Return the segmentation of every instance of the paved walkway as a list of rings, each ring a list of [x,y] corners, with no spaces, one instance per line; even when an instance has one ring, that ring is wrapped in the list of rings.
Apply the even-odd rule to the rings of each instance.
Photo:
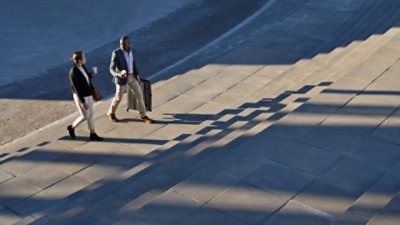
[[[75,112],[75,106],[70,104],[71,96],[68,74],[71,65],[70,54],[77,49],[85,51],[88,59],[88,67],[95,65],[99,67],[99,74],[93,81],[105,97],[114,94],[114,87],[108,70],[111,52],[119,46],[119,38],[121,34],[129,34],[133,45],[137,51],[138,59],[138,65],[143,77],[148,77],[157,72],[183,58],[222,35],[248,18],[264,4],[270,0],[255,0],[245,3],[241,0],[221,1],[206,0],[190,1],[176,0],[161,4],[157,4],[157,8],[146,10],[147,7],[153,7],[154,1],[130,1],[141,13],[134,13],[132,20],[139,18],[139,22],[129,23],[128,27],[121,26],[126,22],[132,22],[128,18],[110,19],[108,13],[95,15],[99,17],[96,24],[89,22],[81,24],[78,17],[70,18],[73,14],[67,9],[58,15],[71,22],[80,23],[80,26],[60,26],[53,32],[61,35],[66,44],[54,37],[46,37],[46,46],[42,48],[37,42],[48,30],[44,31],[39,38],[32,34],[29,41],[24,42],[29,50],[35,52],[34,57],[22,58],[20,53],[10,51],[5,47],[4,54],[13,55],[10,60],[15,62],[4,61],[6,67],[0,69],[0,104],[5,108],[0,115],[0,145],[7,144]],[[25,75],[26,71],[34,73],[36,65],[45,71],[36,75],[27,80]],[[49,8],[53,7],[60,10],[67,3],[60,1],[55,6],[50,3],[43,3]],[[9,44],[0,42],[0,46],[15,46],[22,41],[15,37]],[[97,6],[92,10],[104,10],[112,7],[99,1]],[[158,80],[165,79],[176,74],[162,72],[162,76],[158,76]],[[77,34],[72,37],[64,38],[65,29],[70,29],[70,33]],[[38,17],[51,17],[58,13],[51,11]],[[43,23],[35,24],[35,32],[42,30]],[[94,27],[90,32],[80,35],[79,29],[89,29]],[[22,64],[12,72],[8,71],[15,64]],[[4,86],[3,79],[11,80],[12,84]],[[123,14],[128,14],[129,7],[124,5]],[[214,57],[224,54],[224,49],[220,49]],[[185,2],[190,2],[167,15],[172,10],[180,6]],[[10,20],[16,23],[10,15],[8,20],[1,20],[0,24]],[[238,34],[239,40],[251,37]],[[7,25],[4,30],[16,28],[15,26]],[[107,35],[100,35],[97,29],[101,29]],[[42,60],[38,63],[38,59],[51,57],[51,60]],[[17,29],[11,36],[20,36]],[[33,66],[30,71],[21,65]],[[42,113],[31,114],[28,109]],[[88,39],[86,35],[94,35],[94,39]],[[235,43],[225,42],[234,47]],[[24,119],[24,125],[18,122]],[[121,27],[115,26],[120,23]],[[50,44],[55,42],[59,45]]]
[[[357,224],[382,225],[400,224],[400,92],[400,37],[399,20],[400,2],[392,0],[350,1],[275,0],[269,11],[258,16],[261,26],[253,37],[217,59],[154,85],[154,110],[150,115],[158,120],[157,124],[148,125],[138,122],[136,112],[126,112],[122,105],[117,115],[124,120],[120,123],[112,123],[104,116],[110,100],[96,104],[96,126],[99,133],[107,139],[102,142],[87,142],[87,128],[81,126],[77,131],[78,139],[72,140],[67,135],[66,126],[74,120],[75,114],[0,151],[0,224],[259,224],[264,225]],[[222,44],[207,48],[176,66],[183,70],[197,61],[197,65]]]

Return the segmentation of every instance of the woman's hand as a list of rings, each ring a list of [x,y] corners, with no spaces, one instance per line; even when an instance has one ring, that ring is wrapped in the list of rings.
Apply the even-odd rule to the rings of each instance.
[[[119,74],[118,72],[117,75],[119,78],[124,78],[128,75],[127,74],[126,70],[122,70]]]
[[[88,106],[87,103],[81,103],[82,108],[86,110],[88,110]]]

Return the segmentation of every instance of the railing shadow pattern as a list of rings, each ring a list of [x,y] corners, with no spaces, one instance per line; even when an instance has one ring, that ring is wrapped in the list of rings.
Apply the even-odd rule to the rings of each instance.
[[[290,207],[297,204],[293,199],[300,193],[306,190],[310,196],[320,196],[334,203],[336,198],[352,202],[364,192],[355,191],[351,188],[309,171],[305,171],[294,166],[269,156],[289,140],[273,134],[268,128],[253,136],[244,134],[222,145],[213,145],[239,129],[229,127],[237,121],[246,122],[239,128],[245,132],[263,121],[256,120],[258,116],[264,113],[272,114],[265,120],[276,122],[288,114],[280,111],[287,105],[280,103],[294,94],[304,94],[313,89],[316,85],[307,85],[297,91],[286,91],[274,98],[265,98],[255,103],[246,103],[234,109],[226,109],[215,115],[209,114],[165,114],[177,119],[179,123],[200,124],[207,120],[213,120],[212,124],[194,134],[183,134],[174,140],[128,139],[105,139],[109,142],[152,144],[160,145],[161,149],[153,151],[147,155],[120,154],[114,149],[107,153],[64,152],[38,149],[23,156],[10,159],[1,163],[1,167],[10,162],[43,162],[77,164],[82,166],[73,176],[79,176],[79,172],[94,166],[111,167],[116,169],[116,174],[105,177],[67,196],[54,196],[38,189],[33,196],[1,195],[0,201],[3,206],[23,217],[43,212],[45,216],[35,222],[50,220],[50,223],[65,224],[105,223],[122,220],[151,222],[149,224],[170,223],[195,224],[195,215],[211,209],[216,216],[211,219],[237,220],[244,224],[258,224],[268,220],[272,221],[281,217],[285,220],[298,219],[304,224],[311,220],[320,220],[322,224],[329,224],[339,215],[299,213],[290,212]],[[178,188],[172,193],[177,195],[177,199],[162,199],[164,191],[168,193],[183,181],[187,185],[208,189],[219,189],[218,194],[226,193],[225,198],[260,192],[270,197],[264,201],[264,209],[242,205],[238,202],[218,207],[217,193],[204,202],[184,197]],[[377,170],[368,182],[365,190],[378,181],[391,182],[392,191],[400,190],[400,177],[382,176],[382,170]],[[332,184],[341,191],[308,188],[321,182]],[[281,185],[271,183],[259,184],[255,180],[268,180],[268,176],[277,177],[273,182],[282,181]],[[395,159],[384,169],[388,170],[400,159],[400,151],[392,154]],[[180,141],[176,145],[166,150],[161,147],[169,141]],[[385,189],[372,189],[373,195],[387,194]],[[247,116],[238,115],[246,109],[255,109]],[[223,115],[234,115],[227,121],[218,121]],[[375,211],[374,206],[358,209],[362,211]],[[248,149],[248,143],[259,148],[256,152]],[[261,175],[256,175],[263,166],[269,169]],[[154,200],[158,196],[162,200],[146,203],[146,198]],[[283,171],[288,171],[289,177],[294,179],[285,178]],[[366,94],[399,94],[382,92],[371,93]],[[330,82],[322,82],[320,86],[329,86]],[[322,93],[337,92],[328,89]],[[318,114],[318,105],[315,110],[312,114]],[[370,106],[366,110],[374,108],[381,106]],[[274,125],[275,130],[282,125]],[[59,140],[69,140],[65,136]],[[202,151],[192,151],[198,147]],[[300,125],[291,126],[302,129]],[[345,157],[344,153],[337,158]],[[396,214],[388,211],[388,215]],[[399,145],[393,147],[399,150]],[[11,211],[6,211],[5,217]],[[397,126],[390,129],[399,129]],[[0,214],[5,213],[0,209]],[[211,133],[218,130],[216,134]]]

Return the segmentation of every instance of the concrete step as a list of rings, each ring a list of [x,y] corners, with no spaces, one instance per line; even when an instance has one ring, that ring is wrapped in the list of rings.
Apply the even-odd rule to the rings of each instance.
[[[200,168],[204,167],[205,164],[207,164],[206,159],[203,159],[203,160],[194,165],[193,165],[190,167],[194,170],[198,170]],[[225,146],[223,145],[226,144],[232,141],[233,140],[229,140],[229,138],[227,138],[229,141],[221,139],[221,141],[215,143],[221,143],[221,146]],[[174,167],[174,165],[168,164],[167,169],[166,167],[163,171],[167,170],[168,172],[168,168],[171,169],[171,167]],[[174,168],[176,169],[172,170],[176,172],[180,170],[178,169],[183,169],[180,167],[178,168]],[[232,147],[232,145],[228,145],[230,146],[225,148],[225,150],[232,150],[229,147]],[[198,154],[200,149],[196,149],[196,152],[195,150],[194,154]],[[239,136],[245,134],[243,133],[235,137],[235,139],[239,137]],[[237,142],[234,143],[237,144]],[[209,144],[212,145],[212,144],[213,143]],[[187,163],[190,164],[192,163]],[[181,166],[183,165],[178,165]],[[225,137],[227,137],[226,135]],[[239,143],[240,145],[240,142]]]
[[[260,127],[254,126],[249,126],[249,124],[238,126],[234,123],[224,129],[219,130],[218,128],[213,129],[218,133],[212,133],[208,135],[216,139],[221,136],[221,139],[208,141],[208,142],[204,139],[197,143],[192,135],[189,143],[195,141],[196,145],[191,147],[187,152],[187,156],[197,155],[207,150],[211,151],[215,148],[219,148],[220,151],[222,146],[227,146],[222,148],[223,150],[230,151],[234,148],[233,144],[229,145],[228,143],[241,144],[239,140],[235,142],[241,135],[246,135],[246,131],[249,132],[253,131],[252,129],[260,129]],[[157,170],[156,174],[167,171],[168,174],[172,174],[179,178],[182,179],[187,176],[177,176],[178,174],[182,172],[182,168],[186,168],[186,174],[190,174],[208,164],[207,159],[212,156],[209,153],[196,158],[196,163],[192,165],[193,161],[181,163],[179,163],[187,159],[180,154],[177,154],[166,160],[164,166],[161,166],[160,172]],[[140,209],[138,213],[133,214],[141,218],[146,218],[146,210],[151,210],[151,204],[143,204],[143,202],[140,204],[137,203],[133,204],[135,209]],[[173,193],[168,189],[152,196],[155,197],[150,201],[161,199],[165,196]],[[222,115],[219,122],[227,122],[231,119],[233,119],[226,115]],[[179,188],[179,184],[171,188],[181,194],[186,190]],[[255,117],[254,119],[262,121],[268,118],[264,115],[259,118]],[[243,132],[237,131],[236,129],[241,128],[251,128]],[[296,108],[296,102],[288,105],[288,108]],[[251,110],[249,111],[240,111],[239,114],[244,113],[251,114]],[[376,49],[370,48],[371,54],[379,48],[379,47],[374,48]],[[214,153],[217,154],[216,159],[220,159],[224,156],[221,154],[218,158],[218,153]],[[209,200],[200,198],[201,202],[205,203]],[[207,133],[196,134],[201,135],[207,136]],[[349,69],[343,69],[344,72],[349,72]],[[360,63],[368,57],[360,59]],[[318,92],[312,94],[310,97],[315,96]],[[176,157],[182,160],[173,160]],[[221,192],[225,190],[217,190],[217,192]],[[362,53],[355,53],[355,56]],[[194,193],[192,193],[185,193],[190,195]],[[197,173],[195,177],[200,175]],[[329,217],[329,221],[333,218]],[[233,131],[228,130],[233,128]],[[235,182],[235,178],[234,181],[229,182]],[[370,45],[374,44],[369,43]],[[362,46],[366,47],[367,45]]]
[[[43,167],[37,168],[35,154],[41,155],[40,161],[45,161],[56,162],[60,164],[64,162],[75,161],[80,159],[71,158],[70,154],[82,154],[85,152],[89,154],[100,154],[95,147],[87,143],[87,140],[83,139],[77,141],[71,142],[66,139],[62,138],[55,140],[50,140],[48,134],[39,132],[38,134],[32,135],[31,138],[26,138],[19,143],[23,146],[30,146],[28,147],[23,147],[13,154],[8,155],[1,167],[16,175],[20,175],[32,171],[29,175],[33,176],[38,175]],[[86,162],[83,159],[84,164],[65,168],[72,177],[61,182],[65,184],[72,182],[78,178],[78,180],[85,179],[85,173],[90,173],[91,170],[96,170],[96,163],[102,164],[105,157],[113,154],[122,153],[126,147],[131,146],[118,137],[118,132],[111,135],[115,135],[115,141],[122,141],[116,149],[111,150],[109,145],[105,145],[104,148],[99,148],[101,154],[106,153],[101,157],[95,157]],[[116,171],[105,172],[94,179],[80,184],[75,193],[71,192],[66,192],[63,194],[72,194],[75,196],[80,195],[79,189],[83,190],[91,184],[96,185],[95,182],[99,179],[104,179],[115,176]],[[96,118],[98,130],[116,130],[120,129],[122,125],[104,125],[107,121],[102,114],[97,114]],[[23,215],[30,212],[40,209],[44,205],[39,205],[34,208],[28,209],[23,206],[27,201],[21,201],[24,203],[13,205],[13,209]],[[60,124],[54,124],[52,128],[52,136],[65,137],[65,124],[60,122]],[[145,132],[128,135],[134,137],[138,140],[143,137],[144,133],[153,131],[150,130]],[[103,104],[97,106],[96,111],[105,112],[107,107]],[[56,185],[47,191],[55,193],[62,186]],[[86,131],[86,128],[81,128],[77,131],[78,135],[82,131]],[[144,156],[152,150],[148,150],[143,153],[138,154]],[[130,170],[141,172],[135,167]],[[39,197],[40,193],[31,197],[33,198]],[[163,124],[155,128],[165,127]],[[30,163],[20,163],[25,160]],[[38,140],[45,140],[37,144]],[[126,132],[130,132],[131,127]],[[57,179],[63,179],[57,176]],[[49,165],[48,169],[53,166]],[[155,89],[159,88],[155,85]],[[130,174],[128,172],[122,174]],[[86,172],[81,173],[82,170]]]
[[[368,184],[363,185],[364,190],[359,190],[354,193],[352,197],[353,201],[350,201],[344,205],[342,209],[344,214],[336,212],[332,215],[337,216],[337,219],[328,216],[326,211],[319,215],[330,220],[335,220],[335,224],[386,224],[381,221],[397,221],[393,218],[388,218],[381,215],[374,216],[383,210],[388,201],[396,205],[396,193],[399,187],[399,183],[398,176],[394,176],[394,171],[398,171],[398,163],[391,167],[394,163],[399,162],[400,156],[399,147],[391,143],[376,139],[369,140],[367,136],[354,145],[358,149],[350,151],[350,153],[344,152],[346,156],[341,159],[340,164],[350,160],[357,167],[345,169],[343,175],[336,175],[345,177],[349,174],[358,171],[358,177],[365,177],[363,182],[367,182],[372,186],[369,188]],[[332,135],[339,136],[344,145],[351,145],[344,141],[344,137],[353,139],[353,144],[356,139],[354,134],[358,134],[364,136],[364,132],[359,132],[360,130],[344,129],[351,134],[344,135],[334,130],[327,132],[322,128],[319,128],[320,137],[314,134],[312,141],[302,127],[302,133],[298,132],[297,134],[280,132],[276,133],[277,129],[269,132],[269,135],[277,134],[282,137],[289,137],[302,142],[323,146],[324,145],[329,146],[327,142],[319,142],[317,138],[323,138],[324,135]],[[323,106],[319,100],[319,106],[315,106],[315,100],[311,98],[308,103],[293,114],[297,113],[301,116],[302,113],[315,112],[319,111],[325,114],[327,106]],[[379,50],[374,53],[371,57],[384,57],[392,63],[385,67],[390,68],[400,56],[400,51],[388,58],[388,52],[383,52],[382,49],[386,50],[393,42],[394,38]],[[360,82],[357,91],[368,90],[369,85],[386,70],[382,69],[375,72],[375,79],[371,78],[366,82]],[[327,89],[329,95],[329,89],[334,87],[338,90],[346,90],[345,83],[340,80]],[[296,116],[289,121],[290,114],[281,121],[281,127],[296,120]],[[316,126],[325,120],[322,126],[328,126],[330,118],[325,115],[322,120],[317,121]],[[332,148],[326,148],[336,151],[341,146],[340,143],[332,143]],[[380,165],[371,165],[377,163],[377,157],[372,154],[382,154],[382,161],[378,160]],[[305,201],[304,196],[299,197],[294,199],[293,203],[298,204],[299,199]],[[331,169],[322,178],[334,174],[335,169]],[[327,97],[324,102],[332,104],[332,98]],[[332,125],[340,126],[343,122],[337,120]],[[342,79],[347,79],[352,76],[352,73],[348,73]],[[340,112],[330,111],[331,116],[337,114],[340,116]],[[349,183],[341,183],[345,186],[352,182],[355,185],[361,185],[348,180]],[[380,123],[373,125],[367,122],[368,126],[378,126]],[[320,212],[321,208],[316,207],[315,212]],[[398,103],[391,111],[398,109]],[[378,153],[377,151],[382,151],[385,148],[387,152]],[[301,120],[304,117],[297,117],[297,121]],[[329,200],[331,204],[335,204],[335,201]],[[373,220],[369,221],[372,217],[377,218]],[[310,124],[308,119],[306,124]],[[360,162],[364,160],[368,160],[362,163]],[[361,64],[359,67],[366,66]],[[391,115],[392,111],[387,113]],[[359,116],[358,120],[362,119]],[[353,119],[354,122],[358,119]],[[311,203],[313,201],[307,200]],[[397,47],[397,45],[391,47]],[[315,114],[313,120],[315,120]],[[347,186],[344,190],[350,186]]]
[[[316,93],[318,93],[317,91]]]
[[[183,159],[181,160],[176,160],[172,157],[167,160],[165,164],[165,167],[161,166],[161,169],[154,174],[158,174],[162,171],[167,171],[168,175],[169,174],[175,175],[172,177],[183,177],[181,176],[176,176],[180,173],[182,173],[182,168],[187,167],[186,171],[188,175],[199,169],[204,167],[207,163],[207,158],[211,156],[211,155],[202,156],[205,158],[200,157],[196,159],[197,163],[193,164],[192,165],[193,161],[182,163]],[[245,133],[232,131],[230,132],[223,129],[224,134],[222,134],[222,138],[213,143],[213,141],[207,143],[202,145],[201,143],[195,143],[198,144],[187,151],[188,155],[195,155],[207,150],[208,149],[212,149],[214,144],[217,144],[217,146],[225,146],[223,145],[231,142],[239,137]],[[210,135],[215,139],[220,133]],[[230,150],[231,145],[229,145],[223,150]],[[179,157],[180,154],[178,154],[174,157]],[[142,207],[137,205],[135,207]],[[239,142],[233,142],[236,144]],[[170,163],[174,161],[176,163]],[[154,196],[155,200],[157,196]],[[250,128],[255,128],[254,126]],[[229,127],[226,129],[229,130]]]

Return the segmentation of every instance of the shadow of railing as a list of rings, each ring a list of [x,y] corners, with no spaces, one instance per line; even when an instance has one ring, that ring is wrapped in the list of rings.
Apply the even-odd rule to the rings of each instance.
[[[246,103],[236,108],[224,110],[216,114],[165,114],[176,118],[181,123],[200,124],[207,120],[214,120],[212,124],[193,134],[185,133],[173,140],[106,138],[105,142],[153,144],[160,145],[160,148],[146,155],[132,155],[121,152],[111,146],[101,151],[105,153],[95,153],[80,151],[63,152],[58,149],[45,149],[47,142],[35,150],[24,155],[1,162],[0,167],[6,168],[8,163],[17,163],[21,162],[38,163],[44,162],[83,165],[71,173],[72,177],[80,179],[80,173],[93,165],[117,169],[114,174],[103,177],[91,184],[87,183],[66,196],[48,195],[56,191],[57,183],[42,190],[37,189],[34,193],[19,196],[12,191],[0,193],[0,203],[12,211],[0,211],[0,215],[6,215],[13,212],[23,217],[42,212],[55,223],[93,223],[108,219],[116,220],[130,217],[152,223],[190,220],[193,213],[203,209],[216,210],[246,223],[260,223],[266,220],[285,215],[285,211],[276,214],[304,191],[311,199],[323,197],[332,202],[345,200],[349,202],[347,207],[365,191],[381,179],[393,179],[394,188],[400,188],[400,177],[382,177],[385,172],[400,159],[400,151],[391,155],[393,160],[380,167],[371,167],[368,177],[363,177],[361,184],[347,185],[341,179],[325,176],[335,163],[345,157],[347,152],[329,152],[312,144],[308,146],[306,151],[317,156],[310,159],[299,157],[298,149],[292,146],[300,147],[306,145],[306,141],[293,139],[274,133],[278,128],[308,130],[313,126],[288,124],[274,124],[274,129],[267,128],[251,135],[244,132],[230,141],[217,143],[238,130],[247,131],[264,121],[276,122],[288,115],[281,110],[286,106],[282,102],[294,94],[306,94],[319,85],[306,85],[296,91],[286,91],[274,98],[266,98],[254,103]],[[248,203],[240,198],[240,193],[247,193],[250,201],[260,198],[264,195],[270,196],[259,203],[266,208],[248,208]],[[328,210],[326,216],[316,215],[310,216],[329,222],[340,213]],[[286,217],[298,218],[307,221],[310,215],[306,213],[287,213]],[[177,199],[162,200],[163,192],[176,194]],[[315,188],[321,183],[334,185],[334,190]],[[202,200],[191,198],[197,191],[209,196]],[[311,167],[304,166],[304,162],[319,164],[319,169],[314,171]],[[316,105],[310,115],[317,115],[319,107],[324,111],[325,105]],[[224,199],[237,198],[231,205],[224,207]],[[372,189],[371,194],[387,194],[384,189]],[[164,145],[171,141],[180,142],[165,150]],[[257,117],[265,112],[270,116],[264,120],[258,120]],[[247,108],[254,111],[245,116],[239,114]],[[234,115],[231,119],[224,121],[217,120],[226,115]],[[231,125],[239,121],[245,122],[238,128],[232,128]],[[184,185],[192,186],[195,190],[185,193]],[[369,127],[349,124],[351,128],[364,129]],[[281,159],[282,151],[290,160]],[[58,140],[73,141],[65,136]],[[371,105],[366,110],[382,107]],[[322,82],[320,86],[328,86],[330,82]],[[394,148],[400,149],[397,145],[386,143]],[[398,130],[399,126],[389,128]],[[373,210],[372,206],[364,210]],[[259,194],[252,195],[252,190]],[[288,146],[288,142],[296,144]],[[180,190],[178,184],[183,184]],[[348,208],[344,207],[340,212]]]
[[[326,89],[328,90],[324,90],[323,93],[332,94],[354,94],[365,95],[369,95],[374,96],[374,95],[378,96],[383,95],[388,96],[392,96],[392,95],[396,96],[400,95],[400,91],[391,91],[381,90],[377,91],[367,90],[358,90],[360,91],[354,90],[349,90],[331,89]]]

